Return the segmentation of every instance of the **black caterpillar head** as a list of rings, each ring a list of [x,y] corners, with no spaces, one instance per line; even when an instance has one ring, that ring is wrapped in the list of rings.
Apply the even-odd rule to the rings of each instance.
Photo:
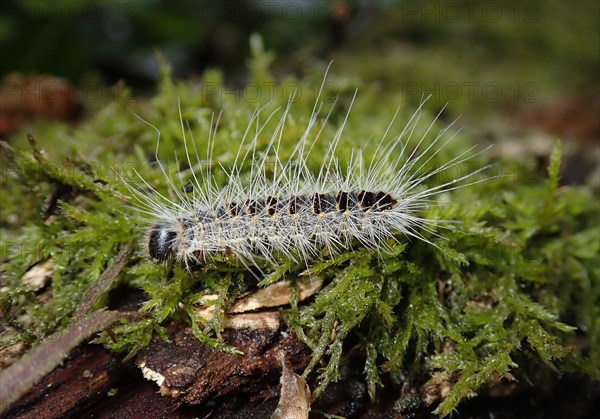
[[[155,262],[163,262],[168,260],[174,252],[173,247],[173,243],[177,236],[177,233],[170,227],[160,223],[158,223],[152,228],[149,239],[148,247],[150,259]]]

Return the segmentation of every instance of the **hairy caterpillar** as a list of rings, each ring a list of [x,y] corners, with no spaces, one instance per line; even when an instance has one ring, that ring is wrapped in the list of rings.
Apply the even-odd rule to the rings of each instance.
[[[319,101],[325,81],[323,79],[308,125],[289,158],[284,161],[279,157],[280,139],[293,99],[291,99],[266,147],[259,151],[258,138],[263,126],[258,124],[259,108],[252,117],[238,149],[232,169],[222,168],[227,178],[226,186],[218,186],[211,171],[196,173],[192,169],[189,181],[169,177],[158,156],[160,133],[157,128],[156,162],[168,182],[173,199],[155,190],[138,172],[142,187],[126,184],[136,201],[137,209],[148,216],[147,242],[149,258],[156,263],[174,259],[187,268],[201,265],[222,255],[232,255],[247,266],[256,266],[259,259],[277,264],[281,257],[308,264],[326,250],[332,255],[351,248],[356,243],[382,252],[386,247],[386,241],[402,235],[430,242],[419,231],[424,230],[434,234],[433,227],[440,222],[422,217],[421,212],[430,205],[435,195],[481,181],[476,179],[465,185],[460,182],[486,169],[482,168],[431,187],[424,187],[426,181],[446,170],[458,166],[480,154],[471,147],[439,167],[429,167],[433,158],[457,133],[445,138],[446,132],[454,123],[444,129],[429,143],[424,142],[439,115],[413,145],[412,137],[420,117],[424,100],[399,135],[386,142],[399,108],[386,129],[371,159],[364,159],[362,150],[353,150],[345,169],[335,154],[357,92],[341,125],[329,143],[317,174],[310,170],[307,161],[329,117],[325,118],[314,139],[308,139],[318,123]],[[190,168],[201,166],[196,143],[187,139],[183,121],[180,116],[187,163]],[[211,161],[216,128],[209,135],[206,160]],[[256,121],[256,131],[252,136],[251,128]]]

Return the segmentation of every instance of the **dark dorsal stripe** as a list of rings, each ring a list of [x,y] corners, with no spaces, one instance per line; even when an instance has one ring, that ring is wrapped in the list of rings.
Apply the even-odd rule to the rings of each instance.
[[[226,209],[227,213],[233,217],[234,217],[240,214],[240,205],[232,202],[232,203],[227,204]]]
[[[316,215],[337,211],[341,213],[358,209],[364,212],[371,210],[377,212],[393,209],[397,202],[391,195],[383,191],[375,192],[363,190],[357,192],[341,190],[335,194],[315,193],[310,196],[306,195],[293,195],[289,198],[281,199],[272,196],[268,196],[263,200],[248,199],[241,203],[230,202],[217,209],[217,218],[222,218],[228,216],[233,217],[247,215],[253,216],[258,215],[263,211],[270,216],[283,213],[294,215],[310,208],[311,212]],[[204,214],[199,214],[201,219],[208,218],[208,213]]]
[[[392,208],[397,202],[397,201],[392,198],[389,194],[382,191],[379,191],[376,196],[376,201],[374,207],[375,210],[382,211],[388,210]]]
[[[311,201],[312,207],[312,212],[315,214],[319,214],[323,212],[321,202],[325,195],[323,194],[318,193],[314,193],[312,197],[312,203]]]
[[[321,200],[320,198],[321,206],[321,212],[325,213],[334,212],[336,209],[336,200],[334,195],[330,194],[321,194]]]
[[[255,200],[246,200],[244,205],[246,210],[247,214],[252,215],[256,215],[259,210],[259,202]]]
[[[293,196],[289,198],[288,209],[288,214],[293,215],[297,213],[299,209],[300,200],[298,196]]]
[[[348,206],[348,192],[346,191],[341,191],[336,194],[335,201],[337,210],[342,213],[343,213],[347,210]]]
[[[318,214],[331,212],[336,210],[337,206],[335,198],[331,195],[319,193],[315,193],[312,197],[311,202],[311,208],[313,213],[318,215]]]
[[[363,211],[365,211],[369,210],[373,206],[374,200],[374,195],[372,192],[363,190],[358,193],[358,204],[359,208]]]
[[[268,195],[265,201],[265,207],[268,214],[268,215],[272,216],[275,214],[278,201],[275,197],[269,196]]]

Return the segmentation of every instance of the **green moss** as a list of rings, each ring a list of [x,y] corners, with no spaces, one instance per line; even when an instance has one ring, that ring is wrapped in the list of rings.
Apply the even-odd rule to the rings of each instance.
[[[558,143],[551,157],[547,178],[504,176],[446,194],[451,203],[426,209],[426,217],[461,221],[460,228],[438,230],[443,237],[427,235],[436,246],[402,239],[383,254],[359,248],[333,257],[326,254],[310,268],[282,258],[280,266],[260,266],[266,272],[261,287],[285,277],[301,281],[307,277],[324,279],[325,286],[309,304],[295,304],[284,314],[287,323],[313,351],[313,360],[303,375],[317,374],[320,384],[315,394],[340,377],[345,345],[350,340],[366,351],[365,376],[372,398],[385,373],[400,376],[419,386],[447,380],[452,389],[435,411],[443,416],[451,413],[462,399],[492,383],[497,376],[509,372],[526,376],[534,383],[543,370],[578,371],[600,380],[600,286],[598,209],[598,193],[587,186],[560,186],[561,149]],[[248,121],[258,105],[265,105],[264,115],[285,104],[291,83],[300,87],[281,141],[281,155],[289,155],[311,114],[315,88],[321,80],[323,67],[305,81],[288,78],[286,83],[271,85],[272,97],[251,100],[249,88],[242,93],[226,89],[219,71],[208,70],[200,83],[172,81],[168,65],[163,64],[158,94],[149,100],[132,99],[126,94],[77,128],[62,126],[34,130],[38,146],[5,146],[2,187],[11,196],[2,206],[2,287],[0,306],[3,316],[16,335],[2,342],[3,347],[19,340],[31,345],[68,323],[88,286],[96,281],[122,244],[141,239],[143,226],[124,198],[130,195],[120,177],[133,179],[132,166],[158,191],[170,193],[164,175],[152,164],[157,132],[133,116],[134,112],[161,129],[159,153],[165,162],[175,155],[184,156],[178,101],[182,102],[182,116],[202,151],[214,112],[225,112],[215,138],[214,157],[223,166],[231,165]],[[199,341],[236,354],[219,340],[226,307],[256,281],[242,264],[227,260],[210,263],[193,275],[179,268],[150,265],[141,244],[118,281],[143,290],[148,296],[140,310],[146,317],[127,321],[113,329],[114,340],[105,333],[96,341],[133,356],[156,333],[166,338],[166,323],[175,319],[190,322]],[[356,103],[343,137],[346,144],[357,146],[366,137],[378,138],[387,127],[397,95],[384,100],[367,96]],[[325,99],[338,95],[340,99],[321,138],[332,138],[341,123],[357,82],[332,75]],[[21,278],[33,263],[48,259],[55,262],[47,301],[41,305],[35,292],[23,286]],[[206,294],[218,294],[215,317],[207,323],[197,315],[192,304]],[[269,60],[255,44],[256,57],[250,65],[256,83],[270,83]],[[438,165],[467,147],[468,140],[460,135],[431,162]],[[57,190],[60,210],[43,221],[38,211],[48,194]],[[266,124],[259,144],[266,145],[279,120],[276,116]],[[320,156],[326,145],[322,140],[312,156]],[[341,147],[342,159],[349,157],[351,147]],[[179,170],[173,163],[166,170],[173,175]],[[575,330],[586,336],[586,342],[576,339]],[[382,113],[367,112],[376,106]],[[325,115],[332,103],[325,101]]]

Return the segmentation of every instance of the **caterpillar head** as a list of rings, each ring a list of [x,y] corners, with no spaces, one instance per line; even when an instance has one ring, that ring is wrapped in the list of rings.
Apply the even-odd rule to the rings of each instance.
[[[158,263],[167,261],[174,253],[173,244],[177,236],[177,232],[173,230],[172,226],[162,223],[157,223],[152,228],[150,232],[148,246],[149,255],[151,260]]]

